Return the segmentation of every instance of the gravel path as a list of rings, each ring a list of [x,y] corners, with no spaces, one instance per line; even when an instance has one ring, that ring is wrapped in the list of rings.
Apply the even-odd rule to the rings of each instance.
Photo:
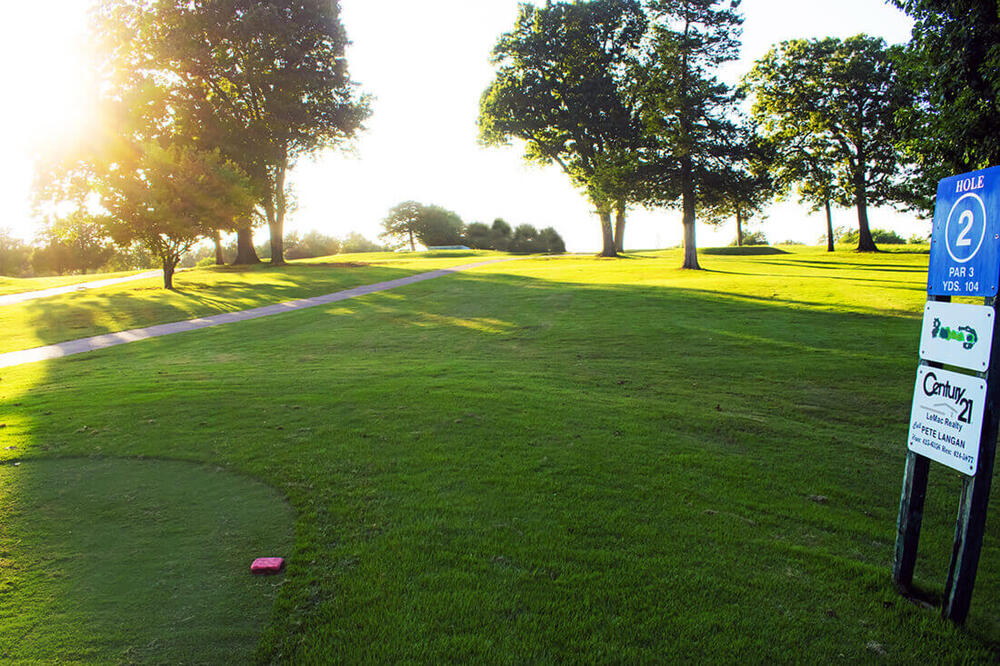
[[[85,338],[24,350],[0,354],[0,368],[26,364],[105,348],[160,336],[264,317],[322,305],[399,287],[486,265],[512,260],[512,257],[457,266],[418,274],[402,278],[353,288],[324,295],[296,300],[240,311],[134,329]]]
[[[0,295],[0,306],[10,305],[30,300],[79,291],[91,289],[142,279],[153,277],[160,275],[160,271],[156,270],[123,277],[84,282],[41,290]]]

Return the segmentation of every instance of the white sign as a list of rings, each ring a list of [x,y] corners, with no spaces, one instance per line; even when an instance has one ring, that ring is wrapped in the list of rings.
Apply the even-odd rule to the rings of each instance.
[[[925,307],[920,342],[920,358],[978,371],[985,371],[989,365],[993,331],[994,309],[988,306],[928,301]]]
[[[921,365],[918,369],[911,411],[908,445],[909,450],[968,475],[975,475],[977,468],[986,392],[986,380],[972,376]]]

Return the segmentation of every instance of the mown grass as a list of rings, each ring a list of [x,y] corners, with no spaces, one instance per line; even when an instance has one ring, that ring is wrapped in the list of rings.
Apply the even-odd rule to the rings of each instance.
[[[126,271],[122,272],[41,277],[35,278],[17,278],[0,275],[0,295],[48,289],[97,280],[130,276],[143,271]]]
[[[342,255],[298,262],[279,268],[264,264],[251,267],[213,267],[188,270],[175,274],[174,291],[163,290],[160,276],[86,291],[48,297],[0,307],[0,353],[144,326],[251,308],[325,293],[493,257],[497,253],[481,252],[462,252],[429,258],[389,253]],[[103,279],[106,275],[91,275],[89,279]]]
[[[233,663],[251,659],[261,626],[267,619],[282,578],[254,578],[248,571],[253,557],[285,553],[292,544],[292,510],[271,487],[218,468],[171,461],[104,458],[33,460],[17,466],[0,466],[0,600],[0,659],[16,662]]]
[[[5,422],[0,458],[31,462],[66,456],[170,458],[221,466],[261,479],[286,495],[297,515],[290,564],[255,657],[277,662],[772,661],[994,661],[1000,653],[1000,532],[990,520],[969,623],[959,630],[894,593],[890,571],[927,255],[796,252],[787,255],[702,257],[706,272],[680,272],[677,252],[638,253],[624,259],[537,258],[501,264],[333,305],[0,371],[0,421]],[[917,571],[918,585],[940,594],[950,553],[958,475],[934,466]],[[31,557],[40,537],[21,526],[6,559]]]

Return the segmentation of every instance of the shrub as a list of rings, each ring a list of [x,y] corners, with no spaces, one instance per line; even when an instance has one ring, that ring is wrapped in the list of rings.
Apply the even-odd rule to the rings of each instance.
[[[899,235],[894,231],[891,230],[875,229],[872,232],[873,241],[880,244],[899,245],[905,244],[906,240]]]
[[[872,239],[877,244],[885,244],[889,245],[900,244],[904,244],[907,242],[894,231],[875,228],[871,230]],[[858,230],[850,230],[840,234],[837,238],[837,243],[858,245],[860,235]]]
[[[340,241],[341,252],[346,253],[380,252],[386,250],[386,247],[369,240],[357,232],[351,232]]]
[[[466,226],[463,238],[464,244],[473,249],[493,249],[493,234],[491,229],[488,225],[478,222],[473,222]]]
[[[566,250],[564,241],[558,233],[553,227],[547,227],[539,232],[539,238],[544,252],[555,254],[560,254],[565,252]]]
[[[509,249],[513,233],[510,225],[500,218],[495,219],[491,228],[492,239],[491,240],[492,245],[491,249],[502,251],[506,251]]]
[[[743,235],[743,246],[749,246],[768,245],[768,241],[764,232],[762,231],[756,231],[754,232],[748,232]],[[730,243],[730,246],[736,246],[737,242],[735,240]]]

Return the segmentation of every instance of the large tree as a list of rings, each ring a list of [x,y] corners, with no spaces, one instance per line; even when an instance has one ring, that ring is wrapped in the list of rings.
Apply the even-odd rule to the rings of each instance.
[[[247,215],[253,203],[243,174],[215,153],[206,153],[189,147],[175,146],[163,148],[155,144],[132,145],[130,154],[101,169],[97,179],[102,205],[110,214],[106,219],[109,231],[116,243],[127,246],[138,240],[161,260],[165,288],[173,289],[173,274],[180,259],[199,239],[208,236],[221,227],[233,228],[239,219]]]
[[[492,60],[497,69],[495,78],[481,98],[479,123],[481,140],[485,145],[507,145],[512,138],[523,141],[527,160],[558,165],[578,187],[583,189],[596,210],[602,227],[602,256],[616,256],[623,240],[626,207],[638,188],[636,162],[642,152],[642,128],[630,79],[648,22],[636,0],[592,0],[588,2],[548,2],[543,8],[522,3],[514,30],[501,36],[494,49]],[[618,239],[611,220],[614,211],[618,218]]]
[[[219,149],[227,159],[239,165],[250,178],[260,206],[260,215],[270,227],[272,263],[283,263],[283,228],[288,198],[287,174],[299,156],[343,144],[356,135],[370,112],[367,99],[359,95],[357,86],[349,77],[344,51],[348,42],[339,17],[339,2],[332,0],[105,0],[99,24],[116,44],[115,53],[126,69],[137,71],[171,89],[173,98],[183,100],[190,136],[204,149]],[[241,241],[249,241],[249,218],[241,224]]]
[[[416,251],[416,236],[421,213],[423,207],[420,203],[411,200],[402,202],[393,207],[382,222],[383,230],[379,235],[380,239],[389,241],[398,247],[408,242],[412,251]]]
[[[928,213],[934,208],[932,199],[939,178],[1000,164],[1000,9],[997,0],[892,0],[894,4],[912,16],[915,21],[910,44],[907,48],[908,83],[917,102],[903,116],[907,153],[919,166],[918,183],[924,186],[922,191],[917,190],[914,204]]]
[[[424,205],[414,201],[405,201],[392,208],[382,223],[384,229],[379,238],[400,244],[409,243],[411,251],[415,250],[417,240],[426,247],[452,245],[456,245],[462,242],[465,226],[461,219],[456,213],[436,205]]]
[[[699,197],[723,176],[730,160],[735,126],[730,118],[735,107],[732,91],[715,77],[719,66],[737,57],[742,23],[738,0],[648,0],[647,5],[653,24],[650,47],[640,72],[643,104],[642,113],[647,129],[658,141],[657,186],[647,193],[653,203],[670,205],[680,199],[685,251],[683,268],[698,269],[695,223]]]
[[[896,117],[911,104],[912,94],[900,77],[897,64],[901,49],[887,46],[883,39],[860,35],[848,39],[792,40],[777,45],[755,64],[745,80],[755,98],[752,114],[764,133],[779,146],[779,154],[790,160],[785,166],[791,176],[798,173],[810,187],[814,202],[832,195],[833,200],[844,206],[854,206],[857,212],[859,233],[858,251],[877,251],[869,226],[868,206],[900,201],[900,181],[905,165],[899,149],[900,135]],[[829,191],[823,182],[828,173],[833,175]]]

